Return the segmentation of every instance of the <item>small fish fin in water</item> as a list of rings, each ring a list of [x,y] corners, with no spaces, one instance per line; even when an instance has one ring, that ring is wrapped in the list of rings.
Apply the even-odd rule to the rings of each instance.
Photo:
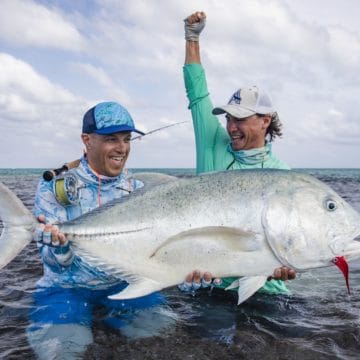
[[[350,295],[349,276],[349,267],[347,262],[343,256],[336,256],[332,261],[341,271],[343,273],[346,283],[347,288],[348,290],[348,294]]]
[[[130,283],[125,289],[118,293],[108,296],[109,299],[116,300],[123,300],[135,298],[142,297],[162,289],[162,286],[157,282],[153,280],[146,278],[141,278],[134,282],[135,283]]]
[[[243,277],[236,280],[224,290],[227,290],[232,289],[238,287],[238,305],[245,301],[246,300],[250,297],[265,284],[267,280],[267,276],[253,276],[251,277]]]

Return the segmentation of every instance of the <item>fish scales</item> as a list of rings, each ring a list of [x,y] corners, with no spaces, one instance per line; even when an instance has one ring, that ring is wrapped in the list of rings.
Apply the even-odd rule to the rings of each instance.
[[[145,183],[145,188],[60,226],[60,230],[67,234],[75,252],[80,256],[88,257],[93,265],[113,269],[117,276],[122,276],[130,283],[127,288],[111,298],[122,299],[142,296],[182,282],[186,275],[195,269],[212,272],[214,276],[242,276],[243,293],[239,287],[239,301],[243,301],[264,284],[268,275],[278,266],[285,265],[301,271],[311,268],[330,266],[335,257],[344,256],[350,259],[360,257],[360,243],[352,240],[360,234],[360,218],[358,213],[329,187],[311,176],[292,171],[276,170],[243,170],[237,171],[212,173],[190,178],[173,179],[155,184],[160,175],[144,174],[135,176]]]

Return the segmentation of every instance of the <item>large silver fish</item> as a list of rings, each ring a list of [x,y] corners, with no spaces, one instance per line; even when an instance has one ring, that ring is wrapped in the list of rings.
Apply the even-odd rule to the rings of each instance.
[[[285,265],[301,272],[311,268],[325,267],[337,263],[347,278],[347,260],[360,257],[360,242],[354,239],[360,235],[360,216],[354,209],[325,184],[310,176],[292,171],[272,170],[241,170],[214,173],[182,179],[153,174],[136,175],[145,183],[144,188],[126,197],[59,226],[70,240],[75,253],[91,264],[111,274],[128,281],[129,286],[119,293],[112,295],[112,299],[126,299],[138,297],[181,283],[189,273],[195,269],[210,271],[215,277],[242,276],[241,280],[234,285],[239,285],[239,304],[262,287],[275,268]],[[31,239],[37,221],[13,193],[1,184],[0,189],[0,214],[5,227],[0,240],[0,269],[13,259]]]

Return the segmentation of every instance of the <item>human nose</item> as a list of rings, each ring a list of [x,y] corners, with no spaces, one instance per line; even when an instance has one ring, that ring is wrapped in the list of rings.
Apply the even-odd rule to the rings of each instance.
[[[236,122],[233,119],[229,118],[231,119],[227,119],[227,128],[228,132],[232,132],[237,130]]]
[[[116,143],[116,150],[120,152],[126,152],[127,149],[129,145],[127,142],[122,139],[119,139]]]

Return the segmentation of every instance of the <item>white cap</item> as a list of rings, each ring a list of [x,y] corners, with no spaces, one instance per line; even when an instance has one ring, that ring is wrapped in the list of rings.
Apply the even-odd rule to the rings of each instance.
[[[243,88],[236,91],[232,96],[227,105],[222,106],[214,108],[212,112],[214,115],[218,115],[222,114],[227,113],[237,118],[244,118],[256,114],[271,114],[275,112],[272,103],[271,99],[268,93],[264,90],[260,89],[256,86],[253,86],[249,88]]]

